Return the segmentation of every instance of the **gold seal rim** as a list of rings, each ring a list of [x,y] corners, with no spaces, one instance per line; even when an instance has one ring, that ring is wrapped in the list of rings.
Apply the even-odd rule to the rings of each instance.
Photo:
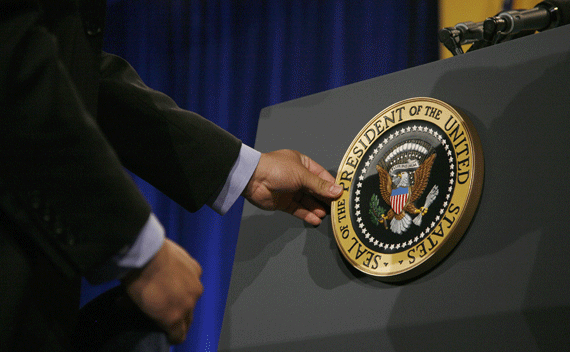
[[[331,207],[331,219],[335,240],[340,251],[345,259],[356,269],[379,280],[391,282],[411,279],[429,270],[446,257],[462,238],[472,221],[479,204],[483,186],[484,174],[484,161],[482,147],[478,134],[471,120],[463,113],[446,102],[430,97],[414,97],[397,102],[384,109],[373,117],[359,132],[353,140],[342,158],[337,173],[336,182],[345,186],[346,179],[342,179],[343,172],[347,171],[347,162],[354,152],[358,143],[362,141],[363,136],[382,118],[399,108],[413,107],[414,104],[424,103],[450,113],[449,122],[453,117],[459,123],[467,138],[469,171],[471,175],[467,186],[463,186],[460,192],[456,196],[457,174],[454,178],[453,195],[449,201],[461,199],[459,218],[454,220],[441,242],[437,241],[436,245],[417,262],[402,266],[402,253],[407,252],[411,249],[404,250],[390,254],[374,251],[359,240],[352,220],[348,220],[347,224],[340,221],[339,211],[342,201],[347,217],[351,219],[351,203],[354,180],[358,171],[362,169],[361,164],[367,151],[376,144],[381,137],[401,123],[415,120],[429,122],[439,127],[450,141],[452,140],[441,121],[435,122],[426,116],[402,118],[400,114],[400,121],[384,128],[364,150],[362,156],[354,168],[354,177],[339,200],[332,202]],[[359,261],[349,254],[344,234],[348,230],[356,239],[352,247],[358,244],[359,251],[361,243],[369,253],[367,262]],[[394,266],[394,270],[378,270],[377,255],[381,261],[388,260],[387,266]],[[453,146],[453,164],[458,172],[457,147]],[[431,228],[427,235],[418,242],[424,244],[434,234]],[[369,268],[373,258],[376,263],[377,267],[373,269]],[[434,228],[440,225],[444,220],[440,219]],[[396,262],[400,262],[400,268],[396,268]]]

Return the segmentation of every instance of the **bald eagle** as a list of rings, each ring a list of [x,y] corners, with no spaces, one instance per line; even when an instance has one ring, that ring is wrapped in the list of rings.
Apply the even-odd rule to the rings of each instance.
[[[430,156],[414,171],[403,171],[398,174],[391,177],[388,171],[383,168],[379,165],[375,165],[379,175],[380,185],[380,192],[383,199],[391,208],[386,215],[382,215],[383,219],[381,221],[387,229],[388,227],[387,221],[390,221],[390,230],[397,234],[401,234],[408,230],[412,222],[411,214],[420,214],[424,215],[427,211],[426,207],[417,208],[414,202],[421,197],[427,186],[430,174],[436,155],[435,153]],[[413,172],[414,183],[411,181]]]

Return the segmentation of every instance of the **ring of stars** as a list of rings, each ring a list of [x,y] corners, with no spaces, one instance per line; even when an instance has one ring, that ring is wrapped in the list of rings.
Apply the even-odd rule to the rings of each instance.
[[[454,162],[453,153],[449,145],[444,137],[436,131],[431,128],[413,125],[415,126],[400,129],[386,137],[373,151],[362,169],[356,185],[356,189],[355,193],[357,196],[354,200],[355,215],[358,223],[358,229],[372,245],[384,250],[397,250],[403,248],[410,247],[421,240],[436,226],[448,205],[452,194],[455,174],[454,169]],[[416,236],[412,239],[400,243],[392,244],[384,243],[373,236],[367,229],[362,219],[360,200],[362,182],[368,169],[372,164],[372,162],[381,149],[396,137],[411,132],[422,132],[427,133],[435,137],[443,146],[449,159],[450,169],[450,177],[449,184],[443,205],[435,219],[419,236]]]

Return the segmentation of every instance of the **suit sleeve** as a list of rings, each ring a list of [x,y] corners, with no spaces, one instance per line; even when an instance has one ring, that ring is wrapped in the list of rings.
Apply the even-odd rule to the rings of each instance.
[[[97,121],[112,144],[122,162],[127,168],[153,185],[188,210],[195,211],[221,190],[239,154],[241,142],[223,129],[195,113],[181,109],[169,97],[146,86],[132,67],[124,60],[114,55],[104,54],[103,59]]]
[[[133,182],[125,172],[116,154],[91,115],[87,112],[77,91],[58,55],[57,41],[38,21],[38,13],[23,6],[16,11],[3,12],[0,18],[0,41],[2,45],[0,62],[0,180],[21,207],[11,211],[14,218],[41,228],[41,232],[56,254],[69,263],[79,273],[89,278],[94,269],[133,242],[149,217],[150,208]]]

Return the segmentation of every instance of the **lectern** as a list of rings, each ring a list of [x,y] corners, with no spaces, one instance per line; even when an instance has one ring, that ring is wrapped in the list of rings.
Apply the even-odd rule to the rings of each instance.
[[[293,147],[310,156],[335,175],[346,150],[362,127],[383,109],[401,100],[417,97],[429,97],[443,101],[466,114],[475,127],[481,140],[485,166],[483,191],[478,208],[469,227],[456,247],[432,269],[408,281],[397,283],[379,281],[353,268],[339,253],[329,218],[316,229],[285,214],[262,211],[245,204],[219,346],[222,351],[513,351],[566,350],[570,344],[570,189],[568,183],[570,168],[570,26],[565,26],[473,52],[265,108],[261,112],[255,148],[262,151]]]

